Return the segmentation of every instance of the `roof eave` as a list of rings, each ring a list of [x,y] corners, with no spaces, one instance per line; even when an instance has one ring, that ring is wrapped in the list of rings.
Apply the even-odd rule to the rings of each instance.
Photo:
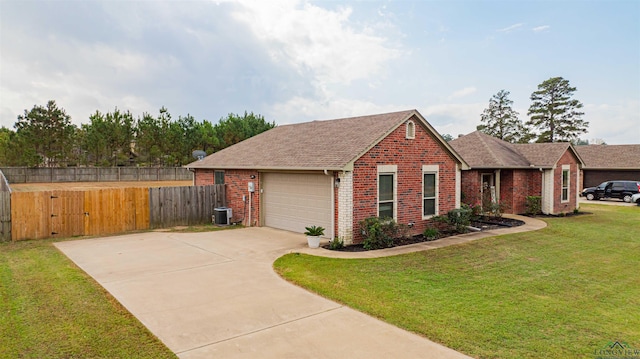
[[[640,167],[591,167],[583,166],[582,169],[585,170],[633,170],[637,171],[640,170]]]
[[[467,169],[472,170],[486,170],[491,169],[495,170],[496,169],[525,169],[529,170],[546,169],[552,169],[553,167],[554,166],[543,165],[541,166],[472,166]]]
[[[233,169],[242,170],[273,171],[341,171],[348,171],[353,169],[353,166],[350,167],[348,163],[346,166],[340,167],[335,166],[317,167],[301,167],[279,166],[249,166],[227,165],[219,165],[211,166],[213,165],[201,166],[183,166],[189,169],[225,169],[229,170]]]

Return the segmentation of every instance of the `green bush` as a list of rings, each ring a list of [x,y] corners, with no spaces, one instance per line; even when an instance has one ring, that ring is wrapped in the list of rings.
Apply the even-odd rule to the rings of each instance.
[[[406,235],[408,229],[403,226],[398,224],[391,218],[385,218],[371,217],[365,219],[359,223],[361,232],[365,238],[364,239],[363,247],[368,250],[392,247],[395,238],[398,238]]]
[[[494,203],[495,202],[490,202],[487,206],[486,208],[486,212],[491,216],[500,218],[504,212],[506,206],[504,203],[500,202]]]
[[[335,238],[329,242],[329,249],[332,250],[338,250],[343,248],[344,246],[344,241],[338,237]]]
[[[437,228],[431,227],[429,227],[424,230],[423,235],[426,238],[424,239],[432,240],[437,239],[437,238],[439,234],[439,230]]]
[[[472,213],[472,209],[467,206],[463,206],[462,208],[450,210],[447,214],[447,221],[451,226],[455,227],[455,230],[459,233],[464,233],[467,231],[467,227],[470,225]]]
[[[482,207],[480,204],[476,204],[471,206],[463,203],[462,206],[464,208],[468,207],[471,211],[471,219],[477,219],[481,216],[483,212]]]
[[[541,197],[539,196],[527,196],[526,199],[526,214],[531,215],[536,215],[541,213]]]

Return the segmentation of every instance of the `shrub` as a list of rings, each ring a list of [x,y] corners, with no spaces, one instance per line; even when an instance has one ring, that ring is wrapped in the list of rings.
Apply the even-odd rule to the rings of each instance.
[[[466,204],[462,204],[461,208],[448,211],[446,216],[434,216],[430,219],[435,223],[442,223],[446,224],[449,228],[453,227],[458,233],[467,233],[467,228],[470,224],[473,216],[474,216],[474,209]]]
[[[447,223],[454,227],[458,233],[465,233],[471,221],[472,211],[468,206],[462,208],[450,210],[447,214]]]
[[[332,250],[338,250],[343,248],[344,246],[344,241],[338,237],[335,238],[329,242],[329,249]]]
[[[469,206],[467,207],[471,209],[471,219],[477,219],[481,216],[482,212],[482,207],[480,204],[476,204],[471,206],[464,204],[462,205],[465,206]]]
[[[536,215],[541,213],[541,197],[539,196],[527,196],[526,199],[526,214],[531,215]]]
[[[426,238],[424,239],[433,240],[437,238],[439,234],[439,230],[437,228],[431,227],[429,227],[424,230],[423,235]]]
[[[506,206],[504,203],[500,202],[494,203],[496,202],[492,202],[488,204],[486,208],[486,212],[491,216],[495,217],[500,218],[504,212]]]
[[[399,225],[391,218],[368,217],[359,223],[361,232],[365,238],[364,240],[363,247],[368,250],[392,247],[395,238],[405,236],[408,230],[405,226]]]

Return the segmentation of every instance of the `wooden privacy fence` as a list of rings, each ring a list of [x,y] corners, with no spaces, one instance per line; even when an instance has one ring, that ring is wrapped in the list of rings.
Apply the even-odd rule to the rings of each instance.
[[[215,207],[224,206],[224,185],[204,186],[147,188],[125,188],[84,191],[69,191],[15,192],[11,193],[11,239],[15,241],[27,239],[58,238],[86,235],[102,235],[154,228],[162,228],[183,225],[210,223]]]
[[[209,186],[171,187],[149,188],[150,229],[171,227],[179,225],[190,225],[202,223],[207,220],[211,221],[215,207],[225,206],[224,185],[213,185]]]
[[[193,173],[189,169],[182,167],[61,167],[43,167],[39,168],[21,167],[2,167],[0,169],[10,183],[39,183],[72,182],[99,182],[122,181],[170,181],[193,180]]]

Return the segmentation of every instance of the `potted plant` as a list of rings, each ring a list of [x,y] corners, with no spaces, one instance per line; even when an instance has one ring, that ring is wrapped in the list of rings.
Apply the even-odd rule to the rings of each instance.
[[[308,246],[311,248],[319,248],[320,238],[323,234],[324,236],[324,230],[326,230],[322,227],[316,226],[311,226],[309,227],[305,227],[306,231],[304,234],[307,236]]]

